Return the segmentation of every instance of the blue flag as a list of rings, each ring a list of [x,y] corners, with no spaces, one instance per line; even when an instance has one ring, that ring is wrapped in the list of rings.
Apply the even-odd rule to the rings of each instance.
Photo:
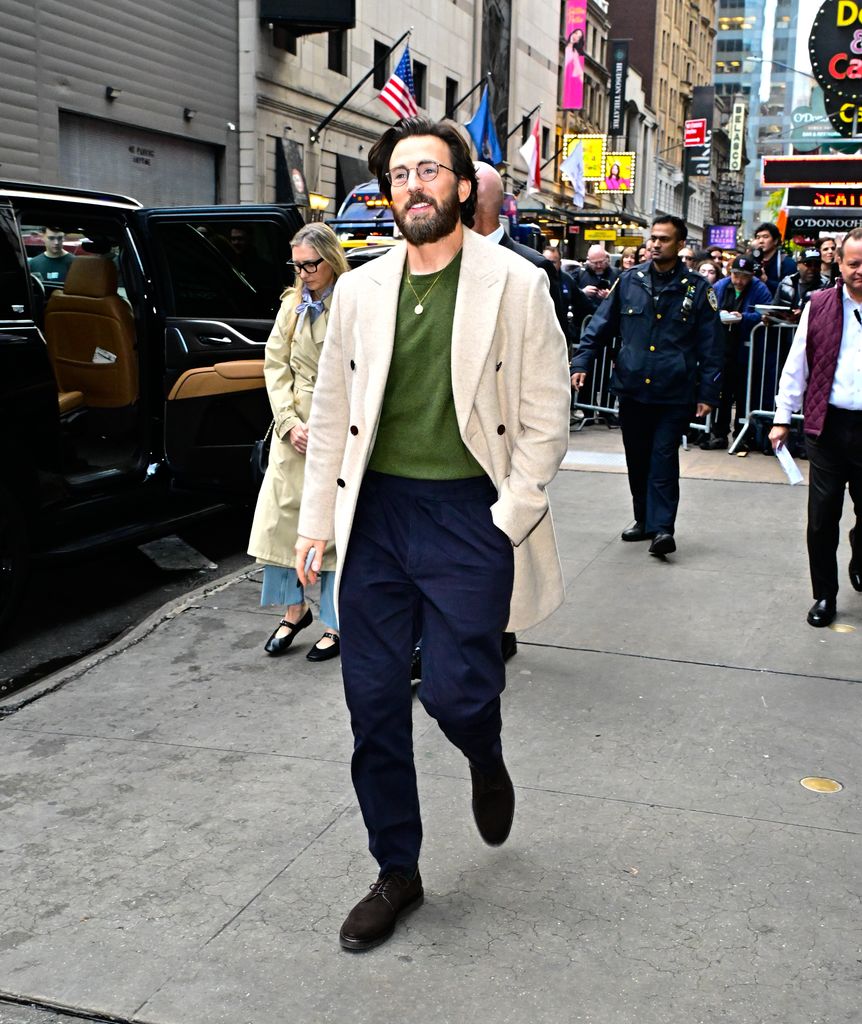
[[[503,161],[503,154],[499,144],[493,122],[489,100],[489,92],[487,84],[483,90],[481,100],[476,112],[471,120],[464,125],[474,143],[479,157],[483,161],[496,165]]]

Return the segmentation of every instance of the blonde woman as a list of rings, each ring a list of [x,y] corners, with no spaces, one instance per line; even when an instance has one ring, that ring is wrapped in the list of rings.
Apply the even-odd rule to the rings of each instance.
[[[621,254],[620,265],[621,272],[632,268],[637,262],[637,249],[634,247],[624,247]]]
[[[349,269],[336,235],[327,225],[312,222],[300,230],[291,242],[295,284],[283,293],[280,311],[266,346],[264,370],[274,422],[269,462],[257,502],[248,552],[264,565],[261,606],[278,605],[284,608],[282,619],[264,646],[267,653],[274,657],[287,651],[300,631],[312,624],[313,617],[296,574],[294,552],[303,483],[308,435],[307,427],[333,289],[337,278]],[[321,578],[320,618],[325,632],[307,654],[309,661],[327,661],[340,655],[338,624],[334,603],[335,549],[330,543],[325,550]]]

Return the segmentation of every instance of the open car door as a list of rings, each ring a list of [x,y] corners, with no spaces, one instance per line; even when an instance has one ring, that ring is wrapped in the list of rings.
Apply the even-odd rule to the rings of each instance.
[[[280,294],[292,281],[289,242],[303,222],[294,209],[286,207],[222,207],[201,209],[147,210],[138,212],[156,265],[160,270],[157,288],[164,313],[164,419],[166,460],[175,479],[181,486],[242,494],[251,492],[249,462],[252,444],[264,435],[271,418],[263,374],[264,349],[280,304]]]

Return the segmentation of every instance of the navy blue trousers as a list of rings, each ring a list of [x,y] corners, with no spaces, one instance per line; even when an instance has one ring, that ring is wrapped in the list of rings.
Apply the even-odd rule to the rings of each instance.
[[[410,666],[414,643],[422,636],[422,677],[418,698],[449,740],[480,769],[493,770],[502,758],[500,696],[506,684],[500,637],[507,624],[513,581],[513,549],[508,537],[492,523],[490,508],[497,495],[488,477],[449,481],[415,480],[367,472],[359,497],[340,584],[339,611],[343,681],[354,737],[352,777],[369,838],[369,848],[382,870],[411,873],[418,864],[422,832],[413,750]]]
[[[673,534],[679,501],[679,448],[691,411],[688,405],[646,404],[630,398],[619,397],[619,415],[626,457],[629,483],[633,501],[634,519],[645,524],[646,531]]]

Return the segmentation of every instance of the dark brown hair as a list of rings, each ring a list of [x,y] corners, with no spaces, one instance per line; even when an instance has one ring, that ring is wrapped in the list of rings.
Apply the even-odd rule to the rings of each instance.
[[[386,130],[373,146],[369,153],[368,162],[369,170],[377,178],[382,193],[390,203],[392,199],[391,185],[386,176],[393,150],[400,141],[411,136],[435,136],[447,144],[451,154],[451,167],[458,178],[468,181],[471,187],[470,195],[460,204],[461,222],[468,227],[473,226],[478,185],[469,148],[454,123],[446,121],[433,121],[420,115],[400,120],[392,127]]]

